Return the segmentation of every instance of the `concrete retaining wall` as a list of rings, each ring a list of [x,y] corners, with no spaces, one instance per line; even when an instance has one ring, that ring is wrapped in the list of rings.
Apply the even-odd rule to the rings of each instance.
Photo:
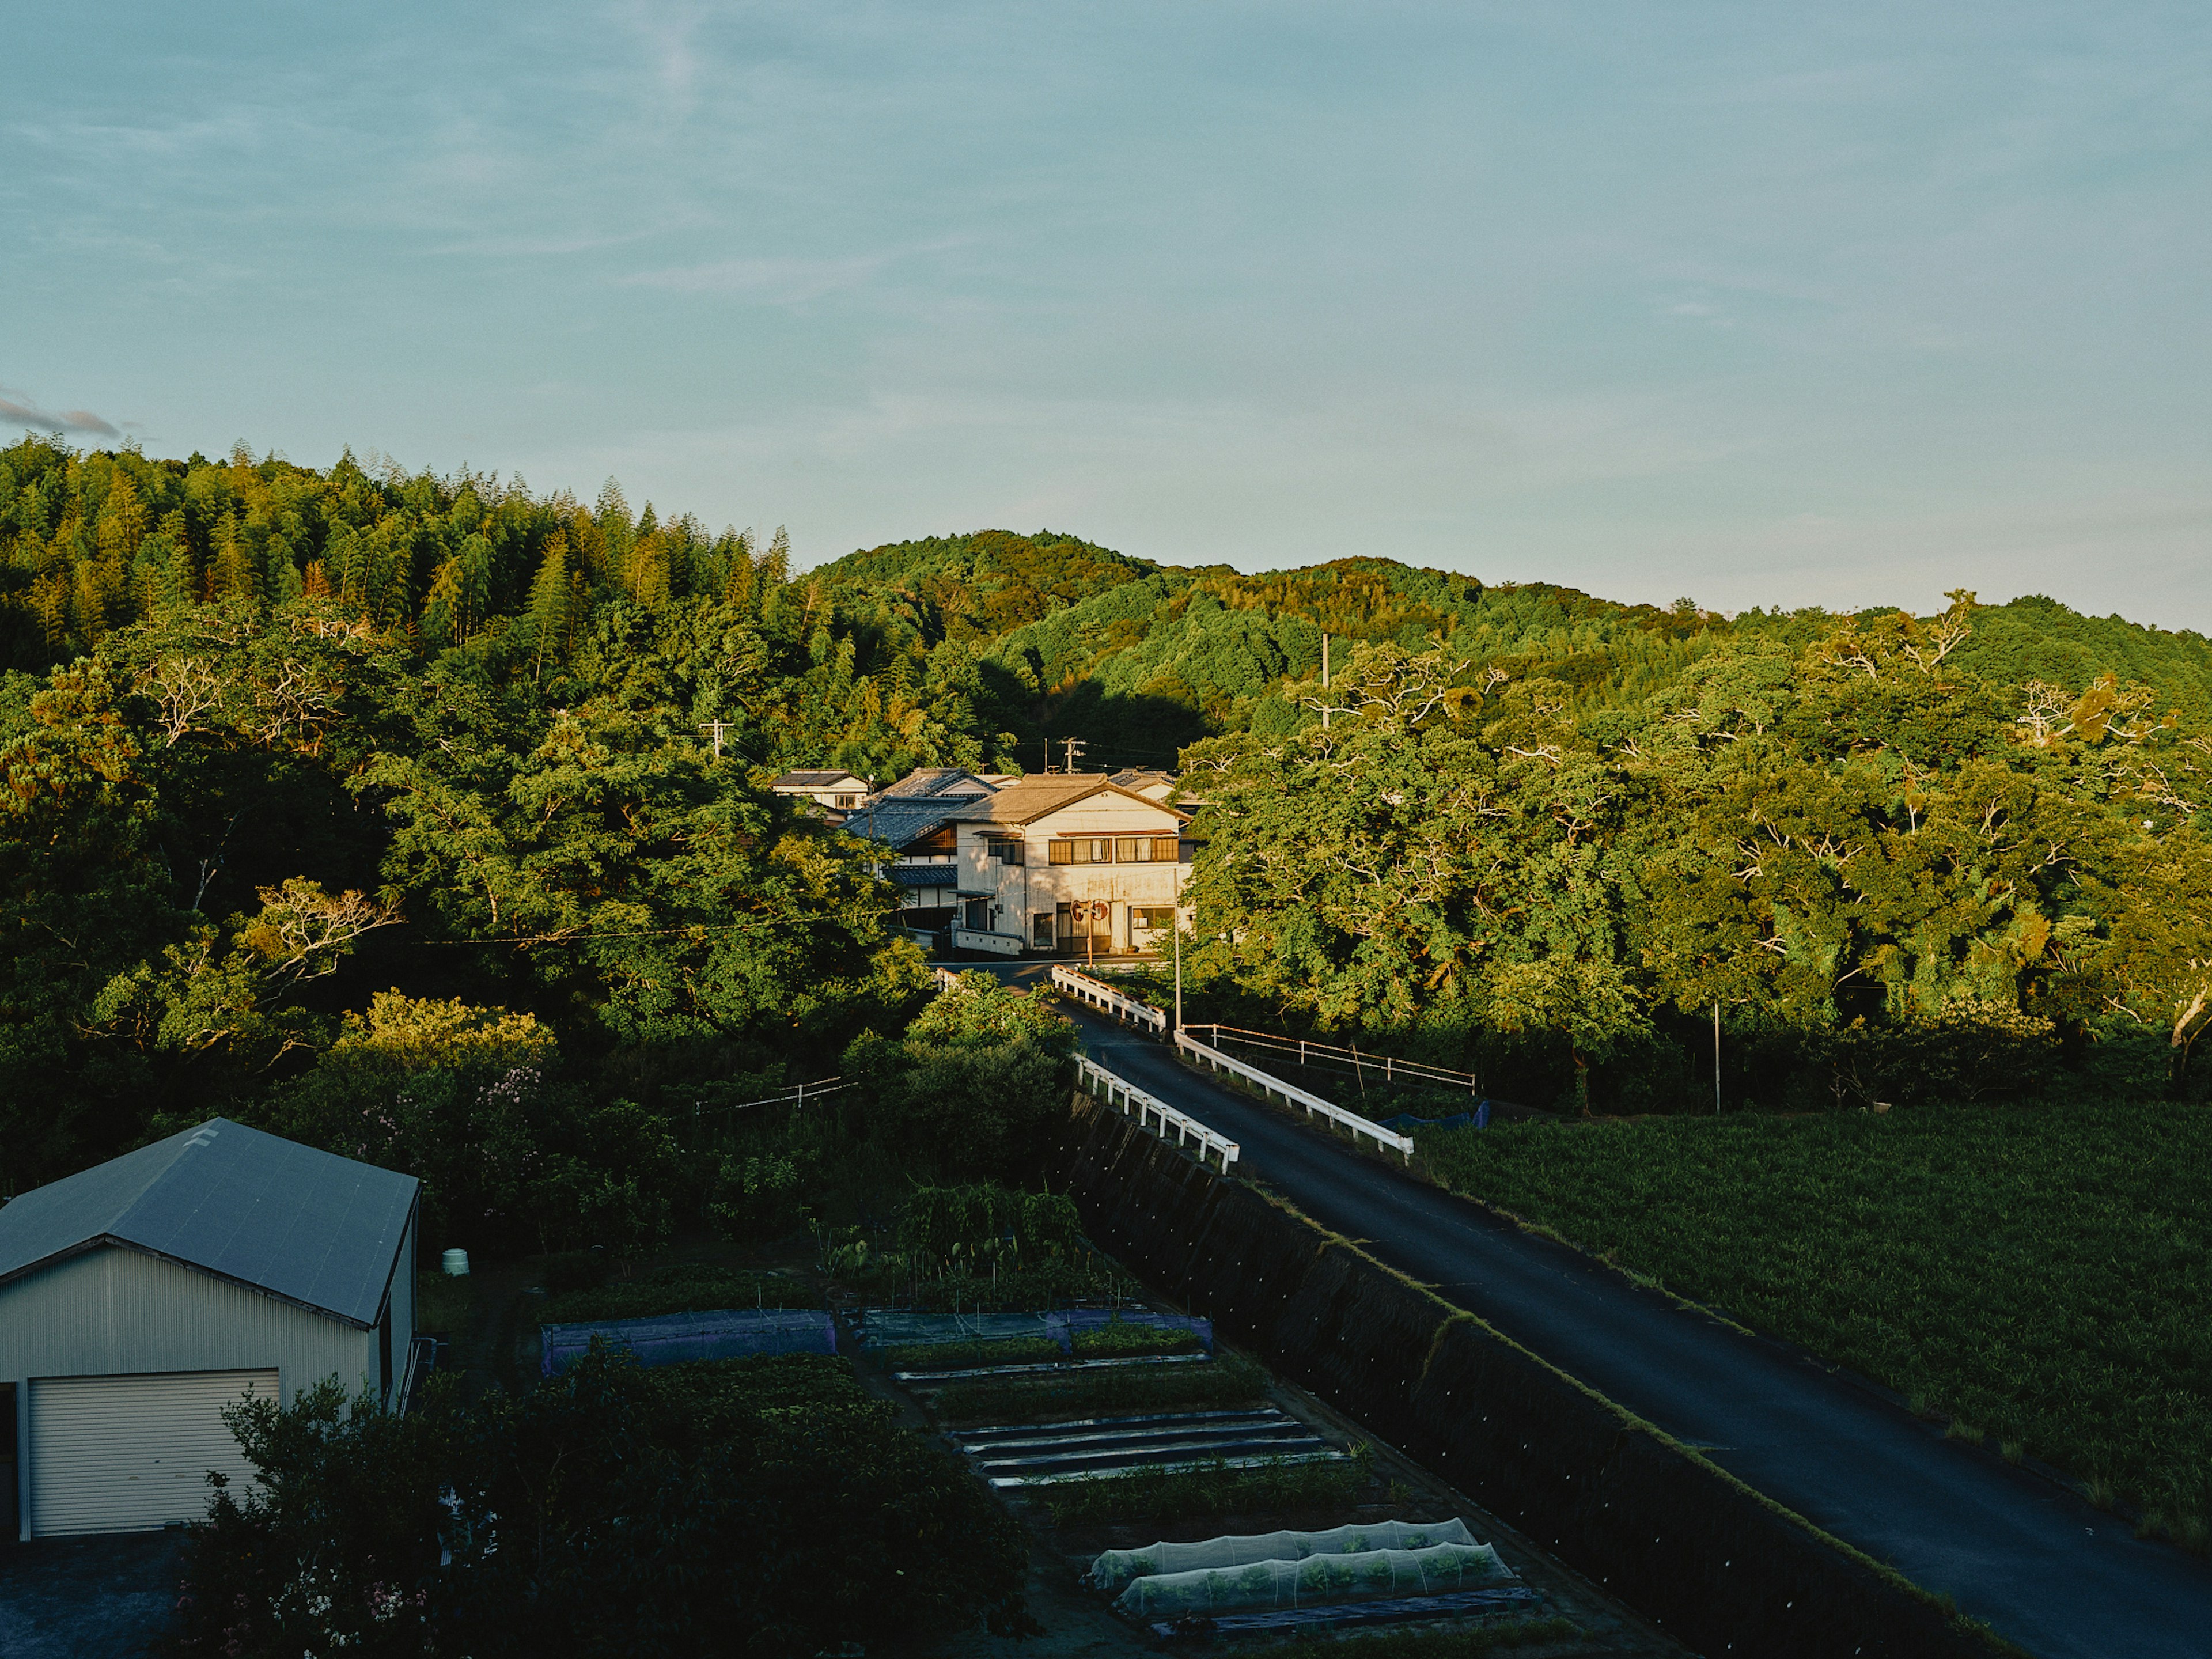
[[[1946,1613],[1931,1598],[1467,1314],[1242,1182],[1219,1176],[1079,1094],[1058,1160],[1091,1238],[1161,1291],[1214,1321],[1217,1329],[1472,1496],[1702,1654],[1825,1659],[1919,1659],[1919,1656],[1989,1656],[2011,1650]]]

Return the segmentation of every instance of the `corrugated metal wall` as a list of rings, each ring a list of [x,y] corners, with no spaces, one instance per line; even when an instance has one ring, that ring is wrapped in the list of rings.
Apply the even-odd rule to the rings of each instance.
[[[350,1392],[376,1379],[374,1334],[133,1250],[106,1246],[62,1261],[0,1288],[0,1381],[101,1374],[279,1369],[287,1404],[298,1389],[334,1373]]]

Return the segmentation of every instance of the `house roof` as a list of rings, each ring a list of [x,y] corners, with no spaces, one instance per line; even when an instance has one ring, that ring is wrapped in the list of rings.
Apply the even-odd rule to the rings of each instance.
[[[957,886],[959,875],[958,866],[949,861],[915,866],[895,866],[884,872],[897,884],[915,889],[927,889]]]
[[[1105,774],[1054,774],[1027,777],[1010,785],[988,799],[967,805],[953,815],[959,822],[1024,825],[1103,793],[1119,794],[1182,818],[1188,817],[1175,809],[1118,786]]]
[[[846,815],[840,826],[848,834],[887,843],[896,849],[902,849],[939,829],[979,798],[955,793],[949,796],[908,798],[878,796]]]
[[[787,772],[772,780],[769,787],[772,789],[811,790],[816,789],[834,789],[848,782],[865,782],[849,771],[837,770],[801,770]]]
[[[881,791],[878,798],[978,797],[991,793],[993,787],[975,775],[960,769],[950,768],[920,768]]]
[[[364,1328],[376,1322],[420,1184],[415,1178],[320,1151],[220,1118],[21,1195],[0,1209],[0,1284],[82,1250],[109,1243],[139,1249],[307,1306]]]

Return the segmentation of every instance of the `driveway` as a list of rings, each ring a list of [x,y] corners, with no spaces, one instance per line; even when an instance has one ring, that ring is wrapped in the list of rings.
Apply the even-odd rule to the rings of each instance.
[[[171,1531],[0,1545],[0,1655],[8,1659],[136,1659],[167,1626],[176,1600],[183,1534]]]
[[[1792,1350],[1685,1310],[1567,1249],[1522,1231],[1462,1200],[1349,1151],[1279,1109],[1228,1091],[1178,1061],[1170,1049],[1064,1003],[1097,1062],[1241,1144],[1239,1172],[1275,1188],[1323,1225],[1345,1234],[1613,1400],[1709,1455],[1748,1483],[1958,1605],[2033,1653],[2065,1659],[2212,1659],[2212,1566],[2163,1544],[2136,1540],[2128,1526],[2039,1477],[1952,1443],[1874,1390]]]

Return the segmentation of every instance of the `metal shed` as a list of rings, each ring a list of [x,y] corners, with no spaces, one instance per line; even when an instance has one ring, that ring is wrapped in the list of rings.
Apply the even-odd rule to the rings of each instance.
[[[393,1403],[404,1395],[412,1350],[418,1182],[219,1118],[19,1197],[0,1208],[0,1403],[12,1417],[15,1476],[0,1502],[13,1498],[20,1537],[149,1529],[204,1516],[210,1468],[242,1480],[249,1473],[220,1417],[220,1408],[251,1391],[284,1402],[326,1376]]]

